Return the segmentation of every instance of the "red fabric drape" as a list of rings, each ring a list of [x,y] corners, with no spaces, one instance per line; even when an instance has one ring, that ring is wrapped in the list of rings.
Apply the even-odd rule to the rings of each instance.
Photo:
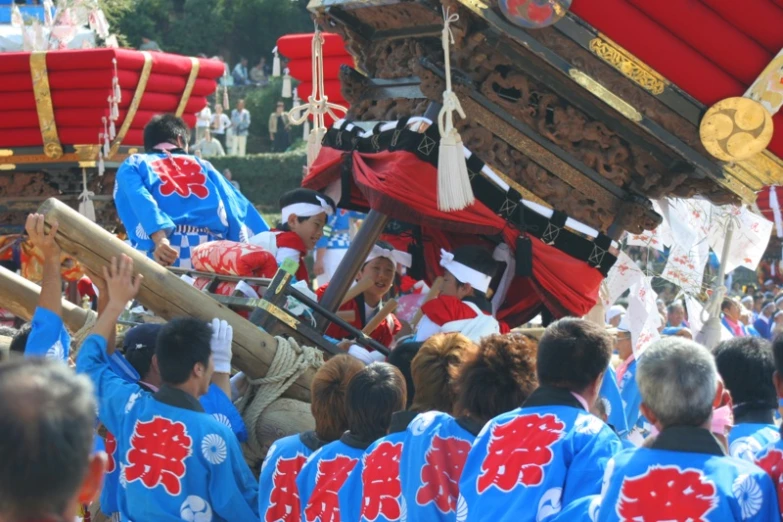
[[[437,169],[412,153],[404,151],[383,151],[376,153],[342,152],[325,145],[302,186],[318,190],[340,179],[345,160],[351,162],[351,204],[375,209],[395,219],[421,225],[427,281],[431,282],[444,272],[439,263],[441,248],[451,251],[460,246],[475,245],[493,251],[495,244],[479,234],[490,236],[500,234],[514,252],[520,232],[478,201],[462,211],[445,213],[437,210]],[[533,277],[515,277],[503,306],[496,316],[514,327],[533,317],[545,306],[557,317],[568,315],[583,316],[595,305],[603,276],[598,270],[531,236],[533,255]]]
[[[292,34],[281,37],[277,40],[278,51],[281,55],[291,60],[305,58],[310,58],[312,54],[312,41],[313,33],[307,33],[303,34]],[[345,48],[344,42],[339,35],[332,33],[322,33],[324,39],[323,52],[323,57],[340,56],[349,54]]]

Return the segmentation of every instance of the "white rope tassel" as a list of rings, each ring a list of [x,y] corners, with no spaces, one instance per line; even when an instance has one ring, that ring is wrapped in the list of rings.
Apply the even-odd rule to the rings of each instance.
[[[83,167],[82,172],[83,190],[79,196],[79,213],[95,223],[96,220],[94,204],[92,199],[95,195],[94,192],[89,191],[88,186],[86,169]]]
[[[273,77],[277,77],[281,76],[281,63],[277,46],[273,50],[274,56],[273,60],[272,75]]]
[[[302,140],[309,141],[310,128],[310,124],[309,119],[306,119],[303,124],[303,136]],[[308,162],[309,164],[309,160],[308,158]]]
[[[252,461],[259,462],[263,459],[263,449],[257,434],[257,423],[264,410],[284,393],[302,374],[310,368],[318,368],[323,365],[323,354],[319,349],[307,346],[299,346],[295,340],[276,337],[278,343],[274,358],[266,376],[258,379],[246,378],[251,388],[235,405],[242,415],[248,431],[248,441],[245,448],[246,454]]]
[[[313,120],[313,128],[310,132],[304,131],[307,138],[307,167],[310,168],[320,152],[323,139],[326,134],[325,115],[329,114],[335,122],[340,119],[334,111],[341,111],[344,115],[348,111],[346,107],[328,102],[328,97],[325,93],[323,65],[323,38],[320,30],[316,27],[312,42],[312,68],[313,90],[306,104],[296,106],[291,109],[288,114],[292,124],[297,125],[307,124],[308,119],[312,114]]]
[[[450,59],[450,43],[454,44],[454,38],[450,26],[460,18],[456,13],[450,14],[448,10],[444,8],[444,27],[442,31],[442,41],[445,63],[446,89],[443,95],[443,106],[438,117],[439,130],[441,134],[438,164],[438,208],[443,211],[453,211],[460,210],[472,204],[475,200],[468,173],[461,137],[454,127],[453,115],[455,111],[464,119],[466,115],[460,104],[458,97],[452,90]]]
[[[122,100],[122,96],[118,76],[118,67],[116,58],[113,59],[114,73],[113,80],[112,80],[114,92],[114,99],[115,103],[119,104]]]

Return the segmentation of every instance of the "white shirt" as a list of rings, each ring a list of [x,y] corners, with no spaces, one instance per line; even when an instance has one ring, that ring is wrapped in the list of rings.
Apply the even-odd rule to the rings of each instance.
[[[224,134],[227,127],[231,125],[230,119],[224,112],[219,115],[216,114],[212,116],[212,121],[215,126],[214,126],[212,130],[212,134]]]
[[[201,128],[209,127],[211,123],[212,119],[212,112],[208,106],[198,113],[198,117],[196,127]]]

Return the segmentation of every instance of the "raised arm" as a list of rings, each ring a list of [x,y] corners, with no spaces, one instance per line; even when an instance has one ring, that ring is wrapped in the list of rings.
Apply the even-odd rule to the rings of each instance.
[[[55,239],[58,228],[58,223],[54,221],[48,234],[44,230],[44,216],[40,214],[30,214],[27,218],[25,228],[32,244],[43,253],[43,277],[38,307],[47,309],[61,318],[62,312],[61,250]]]

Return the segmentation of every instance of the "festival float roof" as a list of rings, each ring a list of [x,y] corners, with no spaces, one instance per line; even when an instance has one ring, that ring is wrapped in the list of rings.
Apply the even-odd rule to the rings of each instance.
[[[772,120],[779,125],[765,151],[723,161],[710,153],[715,144],[703,142],[698,129],[708,108],[723,99],[743,96],[783,47],[783,4],[778,0],[749,0],[741,7],[716,0],[581,0],[550,2],[535,0],[312,0],[310,6],[323,30],[340,34],[357,65],[341,67],[342,94],[351,107],[348,118],[358,121],[386,121],[423,114],[431,103],[440,101],[444,87],[443,55],[441,50],[442,6],[461,16],[453,26],[454,41],[451,60],[455,89],[468,118],[457,123],[465,145],[526,199],[546,205],[617,239],[626,230],[636,233],[654,228],[661,221],[650,205],[651,198],[703,196],[717,203],[754,202],[756,191],[783,179],[783,128],[780,113]],[[557,13],[570,4],[570,9],[554,26],[531,28]],[[527,19],[512,15],[525,12]]]
[[[32,211],[47,197],[58,196],[74,204],[82,188],[82,169],[87,169],[89,189],[98,195],[94,198],[99,223],[114,215],[111,203],[112,172],[128,155],[143,147],[143,128],[153,115],[167,112],[180,114],[191,127],[195,124],[195,114],[207,104],[207,97],[216,90],[216,81],[224,72],[224,65],[217,61],[161,53],[109,48],[28,52],[0,53],[0,147],[0,231],[13,232],[18,230],[25,214]],[[114,125],[116,135],[106,140],[111,118],[111,98],[115,93],[113,82],[116,75],[120,96]],[[101,150],[108,175],[99,177],[97,170]]]

